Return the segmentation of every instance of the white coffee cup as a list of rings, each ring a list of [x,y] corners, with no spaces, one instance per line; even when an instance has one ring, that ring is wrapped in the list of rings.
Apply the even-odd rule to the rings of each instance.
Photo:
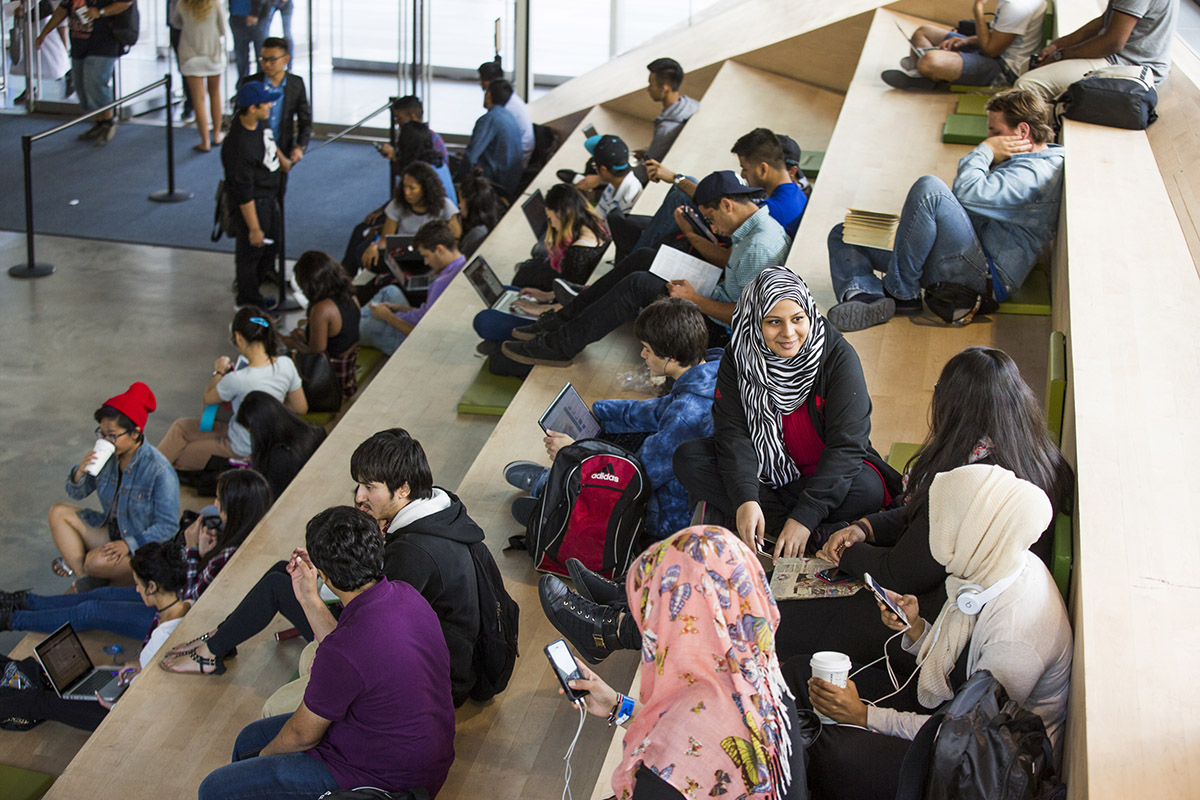
[[[96,457],[86,468],[86,472],[96,477],[115,451],[115,446],[111,441],[101,438],[96,441],[93,447]]]
[[[811,672],[813,677],[819,678],[845,689],[851,667],[851,661],[847,655],[834,651],[821,651],[812,655],[810,661]],[[818,712],[822,724],[834,724],[834,720]]]

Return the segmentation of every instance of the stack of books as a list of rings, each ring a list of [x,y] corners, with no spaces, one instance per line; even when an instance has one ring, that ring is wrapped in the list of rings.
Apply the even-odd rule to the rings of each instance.
[[[892,250],[900,216],[894,214],[852,209],[845,215],[843,237],[845,243],[886,250]]]

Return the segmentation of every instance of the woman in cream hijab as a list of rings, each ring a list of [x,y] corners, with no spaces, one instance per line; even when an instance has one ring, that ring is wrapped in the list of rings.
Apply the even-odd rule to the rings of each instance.
[[[910,686],[877,704],[864,703],[853,680],[843,689],[814,677],[806,685],[812,706],[840,724],[827,727],[811,751],[809,778],[815,797],[894,797],[903,754],[930,712],[947,700],[975,672],[989,669],[1013,701],[1041,716],[1059,759],[1070,677],[1072,637],[1064,603],[1045,565],[1027,550],[1049,523],[1052,512],[1046,493],[1002,467],[974,464],[937,475],[930,488],[931,553],[947,569],[947,601],[931,624],[921,616],[916,597],[894,595],[910,624],[903,637],[903,649],[916,655],[919,664],[915,694]],[[965,613],[958,598],[993,594],[976,614]],[[883,610],[883,623],[898,631],[906,627],[894,614]],[[866,671],[859,682],[865,686],[872,676]]]

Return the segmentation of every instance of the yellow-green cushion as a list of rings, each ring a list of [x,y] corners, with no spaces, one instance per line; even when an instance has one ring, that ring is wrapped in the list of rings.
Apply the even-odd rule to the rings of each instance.
[[[899,472],[903,473],[912,459],[920,448],[920,444],[914,443],[894,442],[891,447],[887,459],[888,464]]]
[[[1056,517],[1055,524],[1051,572],[1054,580],[1065,601],[1069,598],[1070,579],[1073,566],[1073,541],[1072,520],[1071,516],[1060,512]]]
[[[809,179],[817,179],[823,162],[825,151],[803,151],[801,157],[799,164],[800,171]]]
[[[949,114],[943,129],[942,141],[946,143],[972,145],[977,145],[987,138],[987,118],[983,116],[960,114]]]
[[[493,416],[502,416],[522,384],[522,379],[514,377],[493,375],[485,362],[476,376],[463,394],[457,406],[457,412],[461,414],[471,414]]]
[[[50,789],[55,779],[54,776],[10,766],[0,765],[0,798],[7,800],[38,800]]]
[[[1026,279],[1023,285],[1011,293],[1009,299],[999,305],[998,313],[1006,314],[1051,316],[1051,301],[1048,274],[1041,271],[1032,271]]]
[[[1056,445],[1061,446],[1065,408],[1066,376],[1066,355],[1065,334],[1059,330],[1051,333],[1047,373],[1047,381],[1045,395],[1047,426]]]
[[[367,347],[360,347],[357,354],[355,371],[357,383],[361,384],[386,361],[386,357],[382,351]]]
[[[976,94],[993,95],[1007,88],[1002,86],[997,87],[951,84],[949,88],[950,92],[960,94]]]
[[[974,93],[970,94],[964,94],[960,96],[957,102],[956,109],[956,114],[982,116],[986,117],[987,112],[985,107],[987,103],[991,98],[987,95]]]

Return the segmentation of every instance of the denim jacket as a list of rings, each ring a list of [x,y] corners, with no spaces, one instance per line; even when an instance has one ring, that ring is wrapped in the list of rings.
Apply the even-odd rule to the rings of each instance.
[[[645,400],[603,400],[595,403],[594,410],[605,431],[611,433],[652,432],[644,441],[638,453],[654,491],[647,505],[646,530],[654,539],[663,539],[688,525],[691,513],[686,490],[674,475],[672,460],[676,448],[686,440],[713,436],[712,402],[722,350],[714,347],[706,353],[704,363],[691,367],[678,379],[667,396]]]
[[[180,492],[176,472],[164,456],[152,446],[144,441],[132,458],[121,479],[121,497],[117,507],[117,520],[122,537],[132,553],[143,545],[153,541],[166,542],[178,532],[180,512]],[[103,527],[114,498],[118,481],[118,457],[112,456],[96,477],[85,472],[80,482],[76,483],[72,480],[78,465],[69,473],[65,486],[66,492],[72,499],[82,500],[94,492],[99,496],[102,510],[82,509],[79,516],[85,524],[95,527]]]
[[[506,192],[513,193],[520,182],[523,172],[521,141],[521,130],[515,118],[504,106],[493,106],[477,120],[463,158],[469,165],[481,167],[486,177]]]
[[[1043,151],[1015,154],[992,170],[993,151],[982,143],[960,161],[952,192],[967,211],[984,250],[991,259],[1001,281],[1009,292],[1021,286],[1045,247],[1055,235],[1059,215],[1064,157],[1064,147],[1050,143]]]

